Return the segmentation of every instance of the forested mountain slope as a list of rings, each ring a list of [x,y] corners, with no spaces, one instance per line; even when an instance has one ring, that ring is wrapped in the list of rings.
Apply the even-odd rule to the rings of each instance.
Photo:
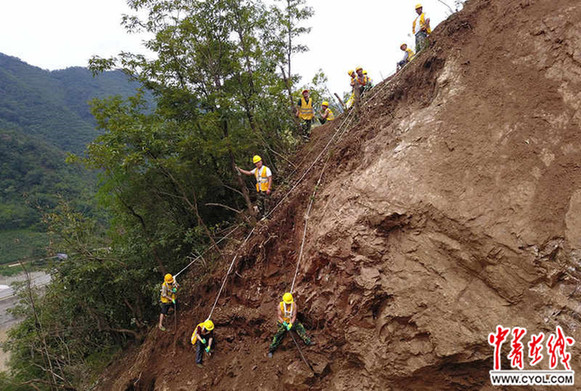
[[[328,165],[321,160],[267,222],[259,223],[257,232],[243,248],[232,244],[230,256],[240,254],[213,316],[218,342],[216,354],[205,362],[205,369],[196,368],[189,338],[196,324],[207,318],[228,266],[228,261],[200,284],[195,273],[185,274],[178,328],[174,334],[151,330],[144,343],[127,352],[102,375],[101,390],[314,390],[493,390],[487,373],[493,367],[493,349],[487,338],[498,326],[527,328],[529,334],[554,333],[557,325],[569,336],[581,341],[580,315],[581,183],[580,92],[581,82],[581,4],[576,0],[473,0],[434,31],[432,45],[400,73],[370,92],[357,121],[347,128],[346,115],[320,128],[294,161],[299,165],[297,180],[334,136],[346,130],[339,142],[333,141]],[[300,306],[300,317],[317,344],[303,350],[317,374],[311,373],[288,337],[271,360],[265,356],[275,329],[275,309],[283,292],[290,287],[300,249],[308,201],[322,172],[322,179],[311,211],[303,261],[299,269],[295,297]],[[581,348],[576,344],[569,348],[572,369],[579,373]],[[541,368],[548,369],[547,354]]]

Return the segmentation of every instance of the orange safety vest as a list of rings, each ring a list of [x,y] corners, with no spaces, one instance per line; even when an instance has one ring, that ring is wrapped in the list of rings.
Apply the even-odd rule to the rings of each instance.
[[[414,20],[413,25],[413,32],[415,35],[416,31],[416,24],[419,18],[419,30],[417,31],[423,30],[425,27],[428,34],[431,34],[431,30],[430,28],[426,28],[425,15],[426,14],[422,12],[422,14],[420,15]]]
[[[308,102],[305,100],[303,96],[301,96],[301,105],[299,108],[299,117],[304,120],[312,120],[314,116],[314,111],[312,105],[312,97],[311,99],[310,97]]]
[[[256,182],[256,187],[257,193],[261,191],[266,192],[268,189],[268,184],[267,167],[263,165],[261,171],[262,171],[259,176],[259,169],[257,168],[254,173],[257,183]]]
[[[292,315],[294,308],[294,302],[290,304],[290,310],[287,310],[284,302],[282,300],[280,303],[280,308],[283,315],[282,318],[284,322],[290,323],[291,319],[292,319]]]

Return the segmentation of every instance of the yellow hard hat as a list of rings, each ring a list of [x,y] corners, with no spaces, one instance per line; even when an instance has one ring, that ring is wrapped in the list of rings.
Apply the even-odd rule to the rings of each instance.
[[[363,74],[366,75],[367,75],[367,71],[365,70],[363,70]]]
[[[253,163],[256,163],[262,160],[260,156],[259,155],[255,155],[253,158]]]
[[[173,276],[169,273],[165,275],[164,280],[167,283],[173,283],[174,281]]]
[[[303,89],[301,93],[304,94],[306,91],[308,94],[309,90],[307,89]]]
[[[209,331],[212,331],[214,328],[214,323],[209,319],[204,322],[204,328]]]
[[[423,8],[422,5],[423,4],[418,4],[420,3],[416,4],[415,9]]]
[[[321,105],[323,106],[327,106],[328,108],[329,104],[328,101],[323,101]]]
[[[406,43],[402,43],[400,46],[400,49],[403,49],[403,46],[407,46],[407,44]]]
[[[356,72],[353,70],[349,70],[348,73],[350,75],[352,75]]]
[[[288,292],[283,295],[283,301],[288,304],[293,303],[293,297],[291,293],[289,292]]]
[[[361,70],[363,70],[363,68],[359,66],[359,67],[356,68],[356,71]]]

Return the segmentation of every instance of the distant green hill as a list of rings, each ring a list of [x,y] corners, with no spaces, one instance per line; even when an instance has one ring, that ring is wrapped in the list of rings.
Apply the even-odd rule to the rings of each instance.
[[[79,153],[83,151],[86,144],[93,140],[98,134],[95,128],[95,122],[89,110],[88,101],[96,97],[119,95],[125,97],[134,95],[138,85],[130,80],[120,71],[106,72],[94,78],[88,68],[74,67],[56,71],[48,71],[29,65],[14,57],[8,56],[0,53],[0,129],[13,131],[36,137],[65,151]]]
[[[66,153],[82,153],[87,143],[91,142],[98,134],[87,102],[96,97],[104,97],[113,95],[130,96],[135,94],[137,85],[121,72],[106,72],[94,78],[88,69],[76,67],[55,71],[48,71],[27,64],[16,58],[0,53],[0,263],[11,262],[23,257],[34,257],[41,256],[47,240],[42,233],[41,215],[55,206],[61,196],[85,210],[91,210],[95,191],[96,175],[65,163]]]

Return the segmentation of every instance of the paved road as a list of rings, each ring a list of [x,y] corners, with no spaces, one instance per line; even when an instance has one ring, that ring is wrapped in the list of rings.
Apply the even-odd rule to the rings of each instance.
[[[26,277],[24,273],[9,277],[0,276],[0,329],[4,329],[9,327],[17,321],[7,311],[7,309],[12,307],[16,304],[17,299],[14,295],[14,291],[10,285],[12,282],[25,281]],[[35,272],[30,273],[31,281],[34,286],[44,286],[50,282],[50,275],[43,272]]]

